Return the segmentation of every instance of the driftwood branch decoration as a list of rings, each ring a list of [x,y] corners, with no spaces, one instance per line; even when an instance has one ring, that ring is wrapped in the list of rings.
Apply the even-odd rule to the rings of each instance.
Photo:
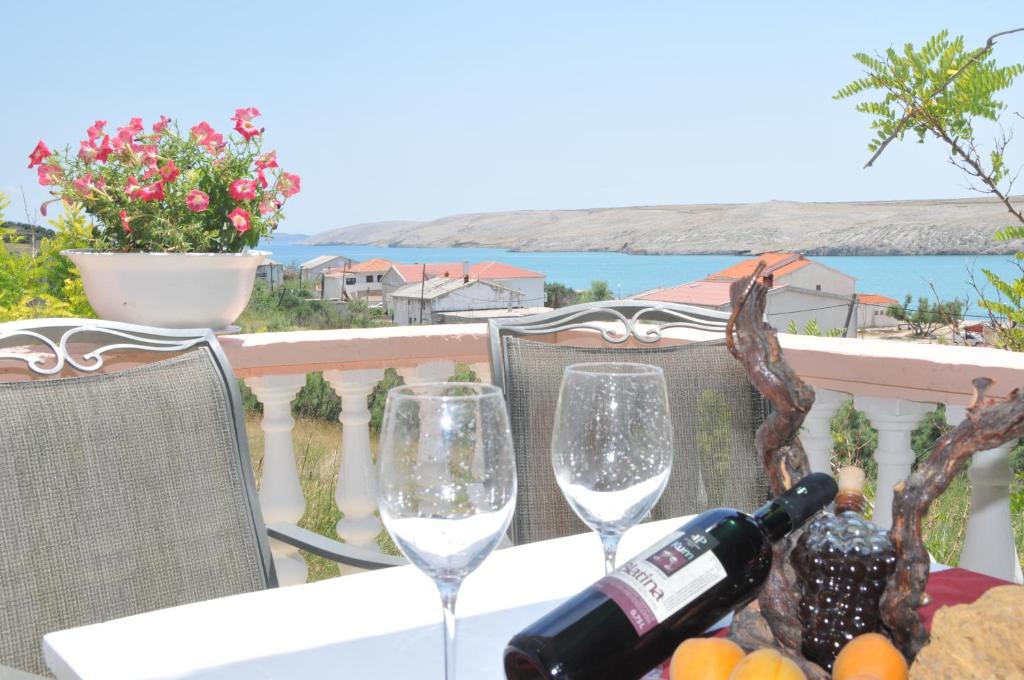
[[[938,440],[929,459],[894,489],[892,539],[897,558],[894,572],[888,583],[880,605],[881,616],[895,643],[909,660],[913,660],[928,640],[928,634],[917,615],[929,573],[929,557],[922,539],[922,519],[928,512],[933,500],[942,494],[973,453],[998,447],[1007,442],[1024,436],[1024,398],[1019,390],[1014,390],[1005,401],[985,397],[985,392],[992,382],[986,378],[976,378],[974,382],[975,396],[963,422]]]
[[[763,321],[768,289],[756,281],[765,265],[760,261],[750,278],[734,282],[730,289],[732,312],[726,331],[726,343],[731,354],[742,363],[753,385],[771,404],[773,409],[755,434],[755,448],[765,467],[773,494],[778,496],[811,471],[809,462],[798,436],[800,428],[814,401],[813,389],[801,381],[784,360],[775,330]],[[793,570],[787,558],[792,548],[792,537],[775,543],[772,571],[758,599],[760,616],[752,604],[733,628],[733,636],[741,646],[744,639],[756,638],[761,632],[754,629],[762,615],[780,647],[794,656],[800,657],[801,627],[798,615],[799,594]]]
[[[755,437],[755,448],[767,471],[772,493],[778,495],[789,489],[795,482],[810,473],[809,461],[798,437],[799,430],[814,401],[813,389],[801,381],[784,360],[775,329],[763,321],[768,289],[756,281],[765,265],[761,260],[750,278],[733,282],[730,288],[732,312],[726,331],[726,343],[731,354],[742,363],[753,385],[771,404],[774,410],[759,428]]]
[[[984,395],[992,381],[986,378],[974,379],[975,395],[964,422],[938,440],[929,459],[894,489],[892,538],[897,562],[880,604],[881,619],[896,645],[911,662],[929,638],[918,614],[929,572],[929,557],[922,539],[922,521],[935,498],[943,493],[971,455],[1024,436],[1024,394],[1015,389],[1006,400],[989,398]],[[758,430],[754,445],[766,468],[773,493],[779,495],[811,470],[797,434],[814,401],[814,391],[800,380],[783,359],[775,330],[763,321],[767,289],[756,281],[765,266],[762,261],[749,278],[733,282],[730,291],[733,312],[726,328],[726,343],[732,355],[742,363],[752,384],[775,408]],[[745,648],[772,644],[791,656],[800,657],[801,632],[797,609],[799,593],[788,558],[795,536],[775,544],[772,572],[758,600],[737,614],[729,637]],[[802,659],[800,664],[809,678],[828,678],[823,669]]]

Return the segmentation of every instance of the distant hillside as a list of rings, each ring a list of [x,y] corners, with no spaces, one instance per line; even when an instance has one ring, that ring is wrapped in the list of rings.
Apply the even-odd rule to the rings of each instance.
[[[327,245],[365,243],[360,241],[347,240],[349,234],[366,232],[371,233],[377,230],[387,230],[391,231],[412,228],[426,222],[408,221],[382,221],[384,222],[365,223],[350,225],[345,227],[329,230],[307,238],[299,242],[302,245]],[[345,237],[340,235],[345,231]]]
[[[994,232],[1012,221],[1002,204],[986,198],[967,199],[877,202],[805,203],[784,201],[744,204],[671,205],[573,210],[538,210],[455,215],[424,222],[398,221],[358,224],[327,231],[305,240],[303,244],[359,244],[416,247],[492,247],[526,251],[619,251],[640,254],[748,254],[780,249],[800,251],[812,255],[873,255],[1002,254],[1015,252],[1020,244],[993,241]]]
[[[0,225],[0,229],[6,229],[13,230],[14,234],[4,234],[1,239],[5,244],[9,244],[9,248],[15,252],[27,252],[31,250],[34,233],[37,245],[41,239],[46,238],[54,234],[53,230],[47,228],[19,222],[5,222]]]

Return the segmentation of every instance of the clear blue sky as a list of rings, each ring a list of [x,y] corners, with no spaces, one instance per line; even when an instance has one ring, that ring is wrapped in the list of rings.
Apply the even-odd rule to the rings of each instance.
[[[992,32],[1024,25],[1024,6],[1019,2],[655,2],[545,1],[489,2],[102,2],[24,0],[4,3],[0,25],[0,68],[5,96],[0,105],[0,189],[18,199],[9,217],[21,217],[17,188],[23,184],[34,207],[46,196],[27,166],[27,155],[40,137],[52,146],[75,145],[97,117],[118,126],[138,114],[148,123],[164,112],[189,126],[203,119],[226,131],[234,108],[256,105],[284,167],[303,178],[303,192],[290,203],[283,231],[308,233],[352,223],[390,219],[427,219],[461,212],[782,199],[813,201],[956,197],[970,194],[937,145],[895,147],[873,170],[863,170],[868,119],[830,96],[860,72],[850,53],[921,41],[945,26],[979,44]],[[1024,36],[1012,36],[997,48],[998,60],[1024,62]],[[1024,80],[1007,100],[1024,111]]]

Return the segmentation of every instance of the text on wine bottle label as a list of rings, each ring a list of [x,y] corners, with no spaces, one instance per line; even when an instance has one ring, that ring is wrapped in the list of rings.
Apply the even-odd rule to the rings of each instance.
[[[675,532],[652,548],[629,561],[599,581],[594,586],[614,601],[629,618],[638,635],[644,634],[726,578],[727,572],[712,550],[719,543],[714,537],[702,532]]]

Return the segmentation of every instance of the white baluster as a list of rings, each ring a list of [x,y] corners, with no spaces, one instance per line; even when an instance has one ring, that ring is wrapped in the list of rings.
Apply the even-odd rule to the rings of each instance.
[[[1019,558],[1016,550],[1010,510],[1009,490],[1012,477],[1009,464],[1009,454],[1016,442],[1012,441],[997,448],[973,454],[967,473],[971,483],[971,505],[960,560],[961,567],[1009,581],[1023,582]],[[966,408],[959,406],[947,406],[947,421],[954,426],[960,423],[966,416]]]
[[[415,366],[398,368],[397,372],[401,375],[406,384],[412,385],[435,382],[443,382],[449,380],[454,373],[455,367],[454,361],[442,360],[428,362]]]
[[[382,528],[382,523],[375,514],[377,507],[377,483],[369,435],[369,420],[368,397],[384,374],[383,369],[357,369],[353,370],[330,370],[324,372],[324,377],[341,397],[342,409],[339,417],[342,427],[339,472],[335,495],[337,506],[344,516],[337,524],[337,533],[344,541],[377,551],[376,539]],[[346,574],[354,569],[342,569]]]
[[[812,408],[805,418],[800,438],[808,457],[813,472],[819,472],[832,473],[831,458],[834,446],[834,442],[831,434],[831,420],[841,405],[850,398],[850,395],[826,389],[815,387],[815,400]]]
[[[271,375],[249,378],[245,381],[263,405],[262,429],[264,433],[264,455],[259,497],[264,520],[268,523],[281,521],[297,523],[305,513],[306,502],[300,483],[296,466],[292,436],[294,421],[291,416],[291,402],[305,382],[305,374],[292,375]],[[270,540],[271,548],[279,583],[286,586],[306,582],[308,571],[307,564],[298,549],[276,540]]]
[[[902,400],[855,396],[855,407],[867,414],[873,426],[878,432],[878,445],[874,457],[878,465],[878,477],[874,510],[872,521],[883,528],[890,528],[892,521],[893,486],[909,476],[914,460],[914,454],[911,444],[911,434],[924,416],[936,407],[932,404]]]

